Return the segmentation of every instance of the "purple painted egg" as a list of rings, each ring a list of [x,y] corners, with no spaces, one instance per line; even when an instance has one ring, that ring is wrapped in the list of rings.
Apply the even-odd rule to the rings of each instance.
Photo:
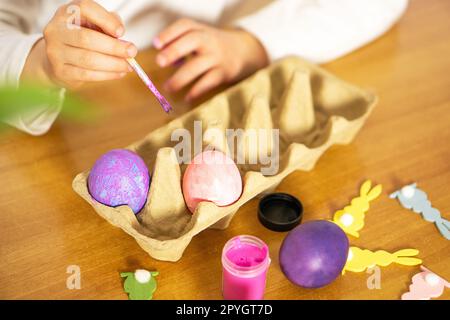
[[[136,215],[141,210],[146,202],[149,189],[150,179],[149,173],[147,167],[141,157],[131,151],[123,149],[109,151],[96,161],[88,177],[88,190],[92,197],[97,201],[105,205],[113,207],[124,205],[128,205]]]
[[[335,280],[341,273],[346,263],[349,249],[349,242],[347,237],[343,230],[333,222],[321,220],[307,222],[295,228],[287,235],[282,244],[279,255],[279,259],[281,268],[286,277],[295,284],[307,288],[317,288],[325,286]]]

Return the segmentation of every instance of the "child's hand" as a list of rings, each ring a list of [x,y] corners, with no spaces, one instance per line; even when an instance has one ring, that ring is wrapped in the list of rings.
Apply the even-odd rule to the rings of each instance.
[[[109,12],[92,0],[79,0],[70,3],[59,8],[44,30],[44,38],[35,45],[29,55],[22,74],[22,78],[30,78],[34,75],[44,74],[56,84],[72,88],[77,87],[85,82],[117,79],[126,75],[131,69],[125,59],[130,57],[134,57],[137,53],[137,49],[133,44],[117,39],[124,34],[124,27],[119,17],[114,13]],[[78,7],[71,8],[79,8],[81,27],[74,25],[73,12],[67,9],[74,5]]]
[[[154,46],[162,51],[157,55],[157,63],[162,67],[169,66],[186,56],[193,54],[192,58],[182,65],[166,84],[166,90],[171,91],[177,91],[191,83],[196,81],[185,98],[189,101],[222,84],[236,82],[268,64],[268,59],[265,50],[257,39],[247,32],[240,30],[227,30],[214,28],[188,19],[180,19],[163,31],[154,39]]]

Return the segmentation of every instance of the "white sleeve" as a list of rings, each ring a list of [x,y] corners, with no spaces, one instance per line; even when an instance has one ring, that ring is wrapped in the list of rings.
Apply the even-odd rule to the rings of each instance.
[[[42,37],[42,33],[31,33],[33,21],[37,19],[37,13],[42,1],[32,0],[1,0],[0,6],[0,84],[18,87],[21,74],[28,55],[35,43]],[[26,113],[6,120],[7,123],[21,130],[33,135],[40,135],[47,132],[56,118],[60,111],[64,94],[63,89],[59,94],[61,98],[57,106],[36,106]]]
[[[236,26],[248,31],[256,36],[266,49],[271,60],[277,59],[287,55],[296,55],[317,63],[324,63],[344,55],[366,44],[383,34],[396,22],[406,9],[409,0],[277,0],[259,11],[236,22]]]

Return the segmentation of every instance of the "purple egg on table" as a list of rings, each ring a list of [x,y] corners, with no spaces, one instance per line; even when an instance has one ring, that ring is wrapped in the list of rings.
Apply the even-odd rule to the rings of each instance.
[[[349,242],[347,236],[339,226],[332,222],[324,220],[316,220],[307,222],[295,228],[287,235],[282,244],[279,255],[279,259],[281,268],[286,277],[295,284],[307,288],[317,288],[325,286],[335,280],[341,273],[346,263],[349,249]]]
[[[116,149],[108,152],[99,158],[95,163],[88,177],[88,190],[92,197],[97,201],[105,205],[113,207],[124,205],[128,205],[133,211],[136,214],[143,208],[146,202],[149,189],[150,179],[148,169],[141,157],[131,151],[123,149]]]

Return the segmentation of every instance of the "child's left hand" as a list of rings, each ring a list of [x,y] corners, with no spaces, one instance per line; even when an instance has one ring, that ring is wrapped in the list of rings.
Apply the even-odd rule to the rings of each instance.
[[[197,98],[208,91],[222,84],[235,82],[242,79],[268,64],[268,58],[265,50],[259,41],[252,35],[246,31],[235,29],[218,29],[187,19],[180,19],[161,32],[153,41],[156,49],[160,50],[156,60],[159,66],[164,67],[171,66],[181,59],[193,53],[193,57],[183,64],[167,82],[165,86],[168,91],[177,91],[196,81],[186,96],[186,100],[190,101]]]

